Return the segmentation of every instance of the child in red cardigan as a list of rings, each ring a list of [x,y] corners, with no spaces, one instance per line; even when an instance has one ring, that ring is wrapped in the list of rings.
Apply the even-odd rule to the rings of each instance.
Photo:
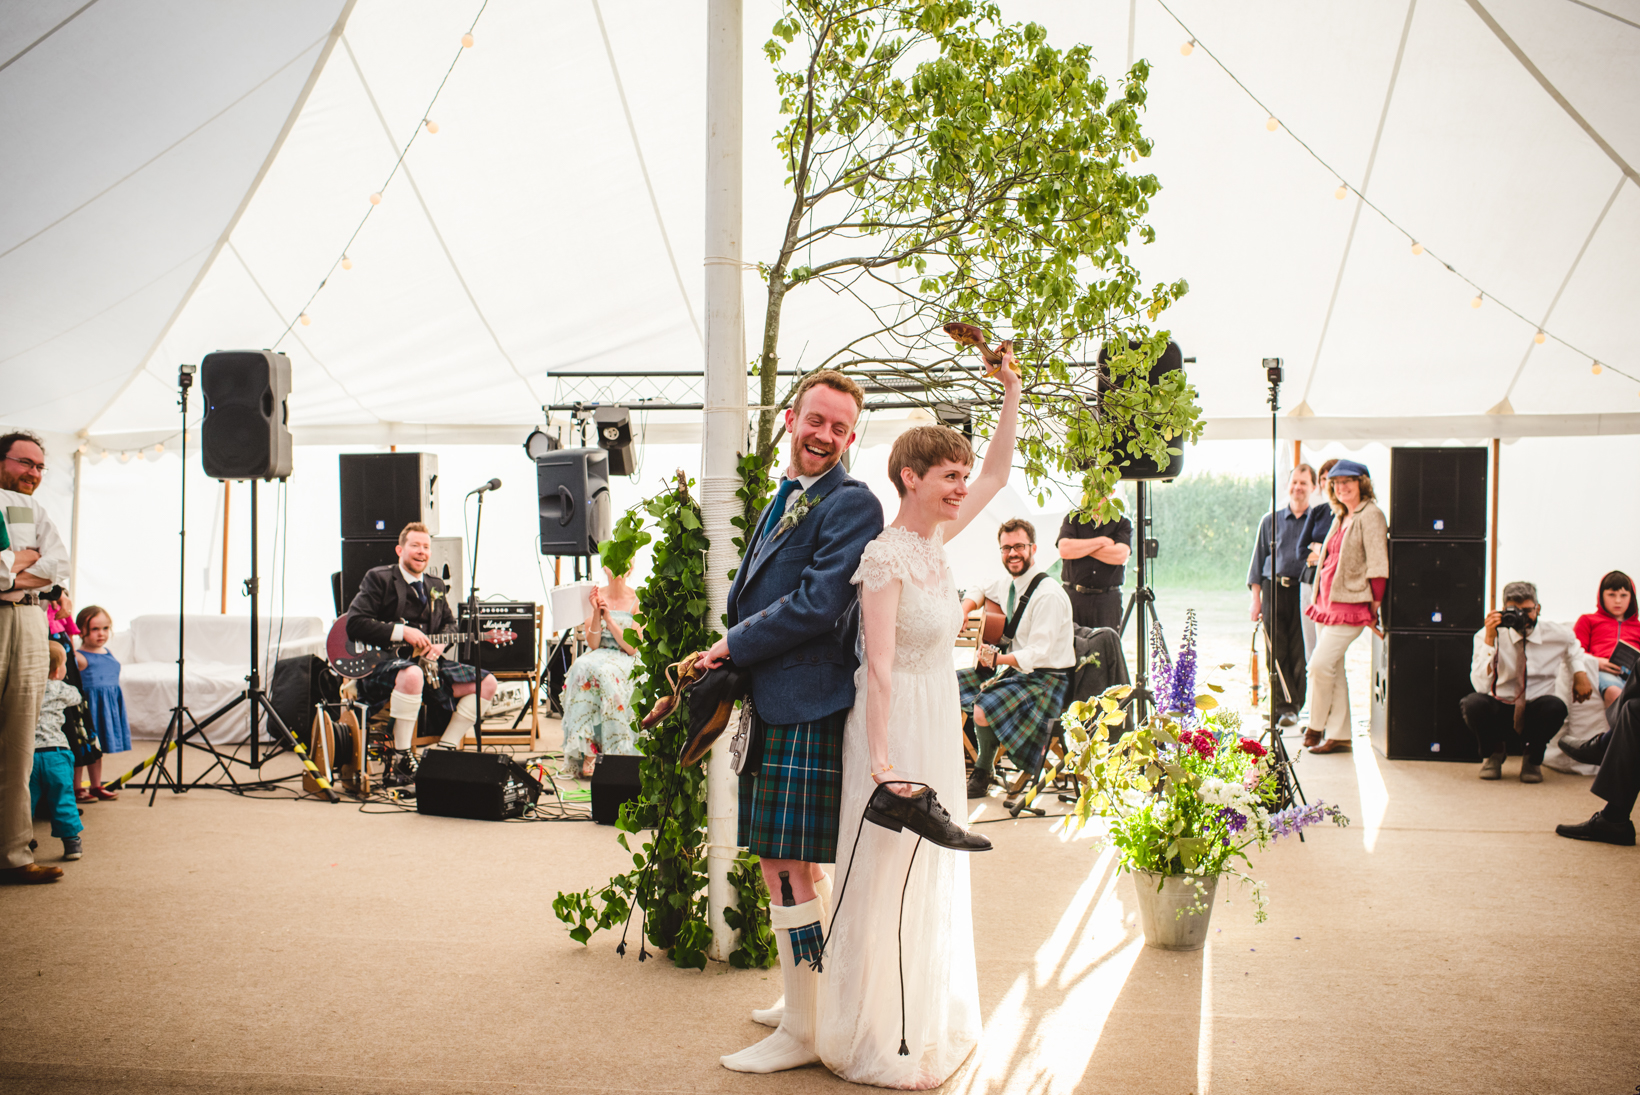
[[[1580,616],[1574,626],[1574,633],[1583,649],[1599,660],[1598,686],[1606,707],[1614,703],[1622,691],[1626,675],[1610,658],[1619,640],[1640,648],[1640,625],[1633,582],[1624,572],[1614,570],[1603,577],[1600,584],[1597,603],[1597,611]]]

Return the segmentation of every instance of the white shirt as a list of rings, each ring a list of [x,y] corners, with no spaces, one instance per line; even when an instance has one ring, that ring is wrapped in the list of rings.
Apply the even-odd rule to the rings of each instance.
[[[425,596],[430,596],[431,588],[423,582],[425,570],[422,575],[415,575],[406,569],[401,561],[397,564],[399,572],[406,583],[415,586],[420,584]],[[395,643],[402,641],[406,624],[399,623],[394,625],[390,638]]]
[[[795,477],[799,485],[799,489],[791,492],[788,496],[782,514],[788,513],[800,497],[810,489],[822,476],[799,475]],[[788,466],[787,473],[783,478],[788,479],[793,477],[788,473],[792,470]]]
[[[1015,656],[1020,671],[1029,672],[1039,669],[1069,669],[1075,665],[1073,613],[1071,603],[1061,584],[1048,577],[1039,584],[1032,596],[1011,646],[1005,652]],[[1017,578],[1006,574],[988,584],[983,591],[984,596],[994,601],[1006,611],[1011,587],[1015,590],[1015,605],[1022,598],[1036,575],[1043,573],[1042,567],[1035,566]]]
[[[1571,629],[1560,623],[1540,620],[1524,641],[1527,661],[1526,698],[1528,702],[1554,693],[1558,669],[1563,663],[1571,673],[1584,671],[1583,652]],[[1486,645],[1484,628],[1475,634],[1471,682],[1476,691],[1493,695],[1501,701],[1513,704],[1517,695],[1522,639],[1518,632],[1500,627],[1497,632],[1497,648]],[[1494,693],[1494,654],[1496,663],[1496,689]]]
[[[69,556],[67,547],[41,503],[30,496],[19,492],[0,490],[0,514],[4,515],[11,544],[9,548],[0,552],[0,590],[12,590],[16,576],[13,569],[16,550],[27,549],[39,551],[41,558],[25,572],[46,579],[53,585],[67,586],[69,570]]]

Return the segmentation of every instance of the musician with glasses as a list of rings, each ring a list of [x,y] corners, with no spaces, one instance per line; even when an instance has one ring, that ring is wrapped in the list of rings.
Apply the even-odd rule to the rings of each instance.
[[[408,647],[410,656],[393,658],[357,682],[359,699],[373,705],[387,700],[393,728],[393,752],[384,784],[391,787],[412,782],[414,774],[413,742],[417,720],[424,701],[430,700],[452,714],[437,747],[460,749],[477,719],[479,699],[489,702],[498,686],[495,678],[446,656],[443,644],[435,644],[429,637],[455,629],[455,615],[444,581],[428,572],[432,539],[424,523],[412,522],[401,530],[396,551],[398,563],[369,569],[347,611],[347,638],[385,648],[398,644]]]

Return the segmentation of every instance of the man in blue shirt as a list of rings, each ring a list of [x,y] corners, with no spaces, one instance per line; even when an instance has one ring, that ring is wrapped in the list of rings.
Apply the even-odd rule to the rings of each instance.
[[[1272,515],[1263,516],[1246,581],[1251,591],[1250,619],[1264,622],[1271,676],[1269,690],[1277,724],[1283,727],[1295,726],[1305,701],[1306,665],[1300,609],[1300,585],[1307,553],[1305,533],[1310,496],[1315,487],[1314,470],[1302,462],[1291,471],[1287,485],[1289,504],[1278,512],[1280,527],[1274,538],[1274,559],[1272,555]]]

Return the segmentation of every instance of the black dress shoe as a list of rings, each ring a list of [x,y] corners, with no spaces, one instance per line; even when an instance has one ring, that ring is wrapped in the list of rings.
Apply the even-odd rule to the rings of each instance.
[[[1580,743],[1569,743],[1562,739],[1559,745],[1562,752],[1575,761],[1599,766],[1602,762],[1613,732],[1609,730]]]
[[[1284,729],[1289,729],[1298,725],[1298,715],[1294,712],[1287,712],[1279,715],[1277,719],[1277,725]]]
[[[865,812],[866,819],[894,832],[907,828],[935,845],[957,851],[989,851],[992,846],[988,838],[967,832],[953,822],[931,787],[923,785],[911,795],[897,795],[885,786],[878,786],[868,803]]]
[[[968,799],[982,798],[986,797],[992,782],[992,776],[976,770],[967,781],[966,794]]]
[[[1634,846],[1636,842],[1635,827],[1630,819],[1624,819],[1620,822],[1606,819],[1601,812],[1596,812],[1587,823],[1556,826],[1557,835],[1579,840],[1601,842],[1621,846]]]

